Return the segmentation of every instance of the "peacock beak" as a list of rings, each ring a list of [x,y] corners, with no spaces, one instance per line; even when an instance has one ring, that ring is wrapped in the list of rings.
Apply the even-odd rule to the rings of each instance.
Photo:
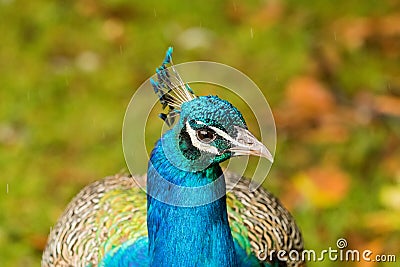
[[[264,158],[268,159],[272,164],[274,160],[272,155],[265,145],[260,142],[251,132],[243,128],[235,126],[237,132],[237,136],[233,142],[233,147],[230,148],[229,151],[233,152],[233,156],[252,155],[262,157],[266,157]]]

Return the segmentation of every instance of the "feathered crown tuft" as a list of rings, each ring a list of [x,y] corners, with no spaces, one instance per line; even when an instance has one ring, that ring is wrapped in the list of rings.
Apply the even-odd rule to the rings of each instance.
[[[173,124],[177,115],[179,115],[181,106],[184,102],[191,101],[197,97],[187,83],[184,83],[178,72],[176,70],[173,64],[172,60],[172,56],[173,48],[169,47],[166,53],[165,58],[161,66],[156,69],[157,81],[151,78],[150,77],[150,81],[153,87],[154,91],[157,95],[164,111],[166,108],[168,112],[159,114],[159,116],[169,127]],[[169,68],[166,67],[167,64],[171,64]]]

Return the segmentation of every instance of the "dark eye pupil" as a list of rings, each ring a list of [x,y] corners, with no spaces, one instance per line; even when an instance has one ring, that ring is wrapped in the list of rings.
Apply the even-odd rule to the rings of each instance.
[[[213,141],[215,138],[215,133],[211,131],[202,129],[197,131],[197,136],[199,140],[205,143],[209,143]]]

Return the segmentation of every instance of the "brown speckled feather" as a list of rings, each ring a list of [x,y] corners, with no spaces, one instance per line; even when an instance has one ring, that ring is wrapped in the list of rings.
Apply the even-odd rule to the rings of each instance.
[[[141,236],[147,236],[146,221],[146,196],[131,177],[123,175],[117,175],[104,178],[85,187],[70,203],[50,233],[47,245],[42,257],[42,267],[59,266],[97,266],[107,251],[127,240],[135,240]],[[241,245],[244,249],[249,249],[248,253],[252,253],[262,260],[265,255],[259,252],[281,249],[287,251],[294,250],[303,251],[303,243],[301,235],[291,215],[273,195],[261,188],[252,193],[249,191],[247,179],[241,179],[231,192],[227,194],[228,213],[233,236],[247,235]],[[237,180],[237,176],[231,173],[225,173],[228,187],[232,180]],[[303,262],[294,262],[288,261],[286,266],[302,266]],[[141,184],[145,184],[145,177],[139,177]]]
[[[303,251],[303,240],[300,232],[292,216],[280,202],[278,199],[269,192],[261,187],[253,192],[249,192],[249,180],[245,179],[241,179],[231,192],[227,194],[228,210],[228,214],[231,226],[233,221],[241,221],[247,229],[248,237],[251,247],[251,251],[261,261],[272,258],[274,259],[274,255],[268,254],[273,250],[277,251],[281,250],[288,251],[295,250],[299,252]],[[234,173],[226,173],[227,188],[231,186],[231,181],[239,180]],[[291,267],[305,266],[304,261],[291,261],[287,259],[286,266]],[[238,205],[230,205],[235,198],[241,203]]]

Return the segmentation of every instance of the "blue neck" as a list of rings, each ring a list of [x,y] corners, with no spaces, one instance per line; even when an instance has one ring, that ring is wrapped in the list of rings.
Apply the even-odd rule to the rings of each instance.
[[[215,201],[210,201],[203,205],[191,207],[176,206],[159,201],[157,195],[157,190],[153,189],[159,187],[159,175],[174,184],[187,187],[197,187],[214,182],[223,173],[219,165],[211,165],[203,171],[193,172],[184,171],[172,165],[165,155],[161,146],[161,138],[152,152],[149,164],[148,175],[148,189],[156,199],[148,194],[148,208],[147,217],[149,244],[149,254],[151,261],[151,266],[237,266],[233,240],[228,222],[225,196]],[[199,198],[203,201],[206,196],[211,198],[215,192],[205,192],[205,194],[191,194],[191,198]],[[162,138],[173,138],[171,131],[165,134]],[[163,187],[162,194],[167,195],[169,190]],[[207,191],[214,191],[213,187],[208,187]],[[221,185],[225,188],[225,184]]]

